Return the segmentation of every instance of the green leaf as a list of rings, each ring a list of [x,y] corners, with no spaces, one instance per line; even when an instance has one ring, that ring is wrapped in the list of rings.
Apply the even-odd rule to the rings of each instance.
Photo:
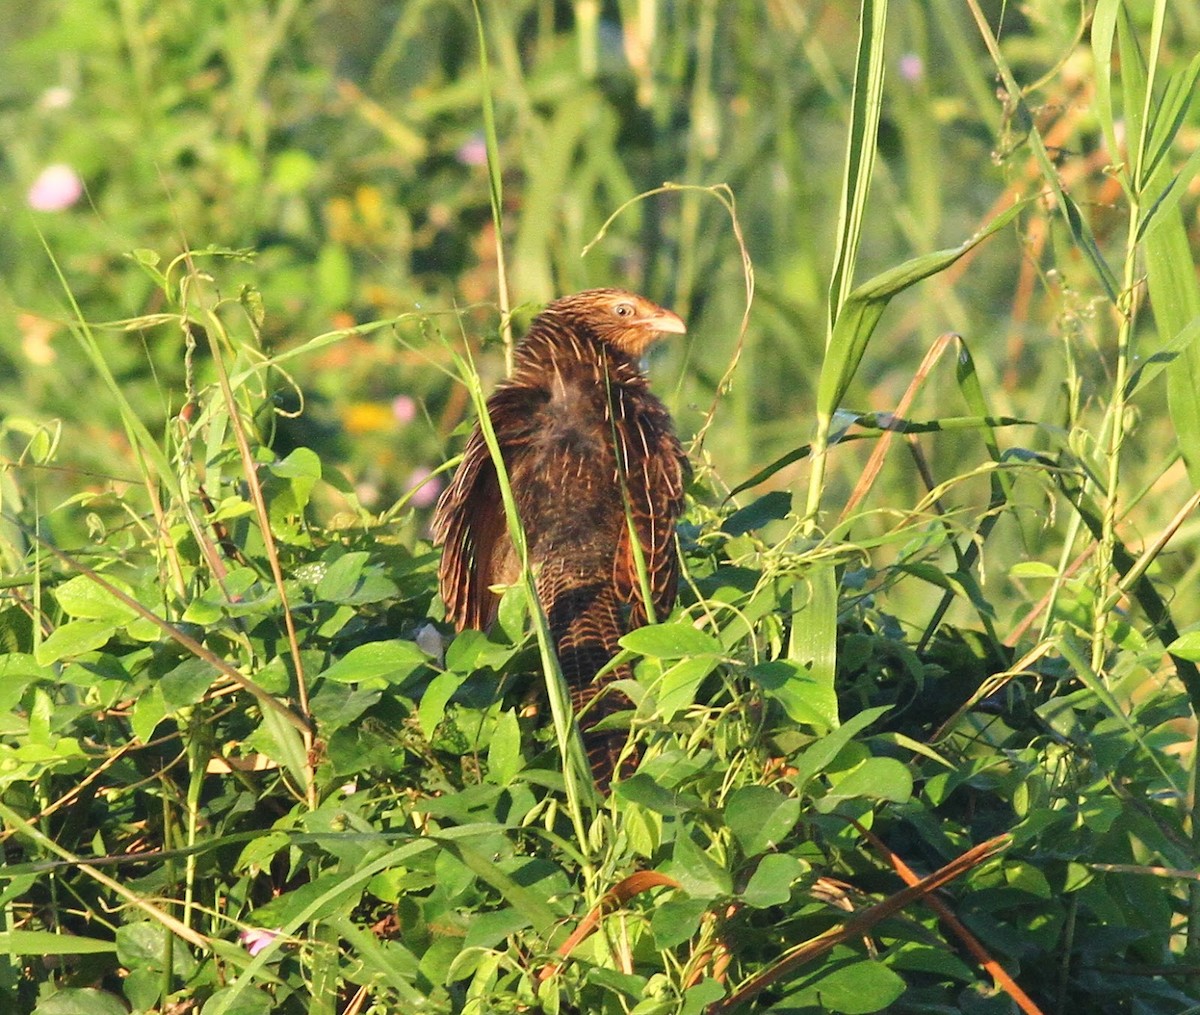
[[[862,0],[861,5],[846,154],[840,196],[836,250],[829,292],[829,322],[838,317],[852,284],[876,154],[883,97],[887,0]]]
[[[787,854],[771,853],[762,857],[742,894],[743,899],[748,906],[761,909],[785,904],[790,900],[792,884],[809,869],[807,865]]]
[[[745,507],[734,512],[722,523],[721,531],[732,536],[741,535],[762,527],[772,521],[784,518],[791,509],[792,497],[791,492],[779,491],[771,491]]]
[[[732,793],[725,804],[725,820],[747,856],[754,856],[773,848],[786,837],[796,824],[800,815],[800,800],[794,797],[788,797],[771,787],[750,785],[742,787]]]
[[[499,945],[510,935],[532,926],[532,921],[529,915],[514,907],[510,907],[499,911],[483,913],[470,920],[463,945],[464,949],[476,947],[489,948]]]
[[[358,646],[321,673],[322,678],[340,683],[358,683],[377,680],[392,686],[401,686],[416,672],[428,664],[428,658],[414,642],[397,639],[388,641],[372,642]]]
[[[498,608],[497,620],[501,629],[511,642],[519,643],[523,636],[529,612],[525,588],[520,584],[515,584],[506,588],[501,596]]]
[[[26,931],[16,930],[0,932],[0,954],[16,956],[31,955],[61,955],[107,953],[116,951],[117,947],[116,942],[65,934],[59,934],[46,931]]]
[[[452,672],[445,672],[436,676],[424,690],[418,708],[418,721],[423,734],[428,739],[432,739],[437,728],[445,716],[445,708],[450,699],[465,679],[462,675]]]
[[[71,621],[56,628],[35,650],[34,657],[38,663],[45,665],[90,652],[103,647],[116,633],[117,626],[107,621],[90,619]]]
[[[520,770],[522,766],[520,725],[514,710],[507,710],[502,712],[493,732],[488,749],[488,778],[499,785],[507,785]]]
[[[701,899],[712,899],[729,895],[732,891],[732,882],[729,872],[712,860],[691,838],[686,829],[682,829],[675,841],[672,857],[664,872],[674,877],[689,896]]]
[[[54,591],[56,600],[65,612],[75,618],[105,621],[117,625],[123,625],[136,617],[137,613],[85,575],[78,575],[56,587]],[[105,575],[105,580],[121,591],[132,597],[133,593],[129,584],[118,578]]]
[[[617,783],[614,791],[616,795],[657,813],[665,815],[679,815],[699,805],[699,800],[690,794],[682,794],[666,789],[644,772],[639,772]]]
[[[287,485],[283,490],[272,484],[276,491],[270,501],[269,514],[273,524],[285,523],[288,519],[302,515],[309,502],[311,492],[321,475],[320,459],[311,449],[301,447],[296,449],[283,460],[269,465],[269,469],[273,476],[286,481]]]
[[[333,602],[343,602],[352,595],[357,586],[363,569],[369,558],[369,553],[361,551],[346,552],[330,564],[317,583],[316,594],[321,599]]]
[[[889,968],[873,959],[836,965],[830,972],[820,973],[805,984],[804,997],[815,996],[822,1010],[850,1015],[867,1015],[884,1010],[906,991],[905,981]],[[800,1000],[796,994],[788,994],[788,1001]]]
[[[794,778],[795,785],[801,790],[815,774],[826,769],[853,738],[859,732],[890,710],[891,706],[880,706],[872,708],[865,709],[852,717],[841,726],[806,749],[797,762],[797,772]]]
[[[1200,382],[1200,332],[1194,324],[1200,319],[1200,282],[1196,277],[1190,250],[1190,244],[1180,211],[1177,206],[1160,214],[1146,235],[1145,246],[1148,290],[1159,330],[1160,346],[1170,346],[1176,337],[1190,331],[1190,336],[1166,366],[1168,407],[1178,446],[1183,456],[1189,478],[1194,488],[1200,488]]]
[[[275,1003],[270,995],[261,990],[245,989],[238,987],[226,987],[217,991],[210,997],[201,1010],[200,1015],[259,1015],[272,1015],[276,1010]]]
[[[706,655],[679,660],[670,666],[664,673],[658,686],[657,701],[662,720],[669,721],[680,711],[691,705],[702,682],[715,668],[718,662],[715,657]]]
[[[351,724],[382,698],[382,690],[375,688],[351,687],[338,683],[322,681],[316,693],[309,700],[309,711],[321,728],[322,735],[327,737],[332,733]]]
[[[693,627],[685,618],[676,621],[644,626],[625,635],[620,640],[621,646],[644,656],[663,659],[676,659],[701,655],[721,655],[721,646],[714,637]]]
[[[832,788],[819,802],[823,809],[841,800],[855,798],[881,799],[899,803],[905,802],[912,796],[913,782],[911,772],[902,762],[890,757],[870,757],[843,777],[835,782]]]
[[[322,600],[343,605],[360,605],[377,602],[394,597],[398,591],[397,586],[380,572],[378,568],[366,566],[369,554],[360,550],[343,554],[329,566],[317,584],[316,595]]]
[[[984,240],[1009,224],[1024,207],[1024,203],[1013,206],[994,218],[985,228],[959,246],[920,256],[882,273],[854,290],[845,301],[835,323],[818,384],[816,409],[819,416],[831,419],[851,382],[882,313],[892,298],[923,279],[944,270]]]
[[[699,898],[673,897],[655,906],[651,921],[651,929],[657,948],[662,949],[672,948],[691,938],[698,932],[701,919],[709,909],[711,904],[708,900]]]
[[[306,753],[303,741],[298,730],[284,719],[273,709],[264,709],[262,722],[247,740],[254,747],[285,768],[297,786],[303,788],[307,786],[309,778]]]
[[[168,711],[174,711],[179,708],[193,705],[200,702],[218,674],[217,669],[207,662],[196,658],[189,658],[164,675],[159,681],[157,686],[162,696],[162,700]]]
[[[172,956],[174,974],[181,976],[188,976],[196,964],[188,949],[177,944],[168,951],[167,942],[169,931],[159,923],[146,920],[122,925],[116,931],[116,942],[118,959],[125,967],[158,971],[162,971],[167,954]]]
[[[122,1000],[110,993],[92,988],[69,988],[57,992],[41,1001],[33,1011],[31,1015],[128,1015],[128,1008]]]
[[[1184,634],[1167,646],[1167,651],[1171,654],[1195,662],[1200,662],[1200,630],[1194,630]]]
[[[134,705],[130,719],[131,730],[136,738],[144,744],[152,740],[155,728],[169,714],[161,692],[156,685],[146,693],[139,696]]]
[[[747,677],[760,687],[765,694],[778,701],[793,722],[814,726],[821,730],[835,729],[838,722],[836,693],[832,687],[816,680],[803,665],[786,659],[780,659],[757,664],[746,671]]]

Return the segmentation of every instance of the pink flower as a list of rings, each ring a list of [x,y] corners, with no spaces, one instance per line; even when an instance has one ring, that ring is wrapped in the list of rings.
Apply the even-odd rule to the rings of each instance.
[[[27,193],[27,201],[30,207],[37,211],[54,212],[65,210],[77,202],[83,194],[83,182],[73,168],[65,164],[55,164],[47,167],[39,174]]]
[[[471,138],[462,144],[456,151],[456,159],[462,164],[468,166],[479,166],[486,165],[487,159],[486,141],[481,134],[474,134]]]
[[[280,930],[269,930],[261,928],[253,928],[240,932],[239,941],[248,951],[252,957],[257,955],[275,940],[279,936]]]
[[[899,72],[902,79],[910,83],[916,83],[924,76],[924,63],[922,57],[918,54],[909,52],[901,56],[899,62]]]
[[[410,501],[414,507],[423,508],[432,506],[436,501],[441,490],[442,484],[440,478],[432,476],[430,470],[425,467],[419,467],[410,474],[405,486],[406,492],[412,491]]]
[[[408,424],[415,419],[417,412],[417,403],[411,396],[402,394],[396,396],[392,402],[392,412],[396,421],[401,424]]]

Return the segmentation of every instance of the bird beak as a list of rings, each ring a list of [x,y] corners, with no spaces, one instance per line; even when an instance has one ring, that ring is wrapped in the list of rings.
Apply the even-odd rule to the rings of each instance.
[[[662,309],[646,320],[646,325],[657,333],[664,334],[685,334],[687,329],[684,321],[676,314],[668,310]]]

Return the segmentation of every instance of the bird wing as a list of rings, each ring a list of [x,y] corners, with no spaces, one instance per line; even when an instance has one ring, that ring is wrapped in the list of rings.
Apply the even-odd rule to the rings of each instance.
[[[477,425],[466,445],[462,462],[438,504],[432,525],[435,542],[444,546],[439,571],[439,585],[449,616],[460,629],[466,627],[484,629],[494,616],[497,596],[488,589],[495,582],[492,572],[500,539],[507,540],[503,511],[494,465],[480,430]]]
[[[630,626],[636,627],[646,623],[649,613],[644,602],[637,560],[630,537],[632,527],[642,551],[655,618],[661,620],[669,613],[675,602],[679,569],[675,540],[675,525],[682,509],[688,464],[664,411],[632,414],[617,429],[622,445],[629,516],[633,523],[621,526],[613,574],[614,582],[619,598],[631,606]]]
[[[495,620],[499,597],[490,588],[514,583],[519,575],[519,565],[511,542],[495,467],[478,423],[465,446],[463,459],[439,503],[432,523],[435,542],[444,545],[438,583],[450,617],[460,629],[467,627],[484,630]],[[488,399],[488,413],[510,475],[517,457],[529,443],[537,394],[520,387],[501,387]]]

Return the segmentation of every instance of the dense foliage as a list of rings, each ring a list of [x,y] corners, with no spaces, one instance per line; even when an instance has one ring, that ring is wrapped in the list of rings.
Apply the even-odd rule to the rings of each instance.
[[[58,2],[0,10],[0,203],[0,681],[0,1010],[42,1015],[459,1012],[1200,1012],[1199,567],[1200,285],[1196,278],[1200,15],[1164,0],[932,5],[521,0],[515,3]],[[652,358],[650,373],[689,442],[695,477],[680,538],[686,570],[676,613],[626,637],[640,768],[604,799],[582,777],[538,612],[514,586],[492,631],[452,634],[436,596],[428,511],[509,341],[541,299],[597,283],[636,288],[686,317],[690,333]]]

